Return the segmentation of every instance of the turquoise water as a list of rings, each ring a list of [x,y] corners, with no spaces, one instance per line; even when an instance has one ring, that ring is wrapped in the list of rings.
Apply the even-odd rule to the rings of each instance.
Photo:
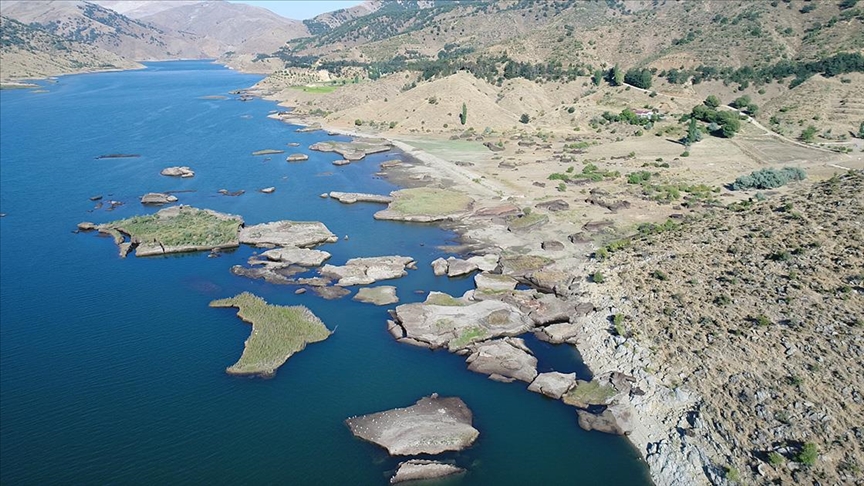
[[[294,295],[294,287],[276,286],[231,275],[230,266],[243,263],[255,251],[247,246],[213,259],[205,253],[166,257],[120,259],[111,239],[73,232],[78,221],[104,222],[156,210],[142,207],[136,198],[149,191],[177,191],[181,203],[242,215],[251,224],[279,219],[320,220],[345,240],[323,246],[337,265],[352,257],[400,254],[415,257],[419,268],[395,283],[403,303],[423,299],[416,291],[440,290],[459,295],[471,287],[471,279],[453,280],[433,276],[429,263],[441,255],[436,246],[453,242],[454,235],[435,227],[373,221],[376,204],[343,205],[317,196],[330,190],[387,193],[396,187],[374,176],[379,163],[394,154],[379,154],[349,166],[335,167],[330,162],[339,156],[308,151],[309,144],[331,138],[323,133],[298,134],[293,127],[265,118],[276,106],[271,102],[199,99],[251,85],[259,79],[201,61],[148,64],[146,70],[63,77],[45,85],[46,92],[0,91],[0,213],[0,284],[0,483],[11,484],[385,484],[397,462],[376,446],[354,439],[343,422],[347,417],[407,405],[432,392],[460,396],[473,411],[480,438],[473,448],[448,456],[471,472],[447,484],[647,484],[646,468],[626,439],[579,430],[573,408],[527,391],[523,383],[501,384],[467,370],[462,357],[396,343],[386,331],[387,309],[349,300],[325,301],[312,294]],[[291,358],[271,380],[230,377],[223,370],[238,358],[250,329],[229,309],[210,309],[207,302],[249,290],[278,305],[305,304],[336,333]],[[540,358],[540,370],[584,371],[574,351],[530,340]],[[308,162],[288,164],[277,154],[269,162],[250,153],[267,147],[309,153]],[[165,178],[158,171],[172,165],[189,165],[197,172],[193,179]],[[113,211],[95,210],[90,195],[126,202]],[[140,158],[95,159],[107,153],[136,153]],[[237,198],[217,194],[221,188],[248,191]],[[271,196],[256,192],[267,185],[278,188]]]

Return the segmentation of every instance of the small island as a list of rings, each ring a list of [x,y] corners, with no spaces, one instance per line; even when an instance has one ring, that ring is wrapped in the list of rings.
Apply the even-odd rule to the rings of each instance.
[[[467,213],[474,203],[473,199],[465,194],[449,190],[425,187],[398,190],[392,193],[393,200],[386,209],[375,213],[374,218],[380,220],[390,220],[416,222],[434,222],[454,219]]]
[[[242,320],[252,325],[252,331],[245,343],[244,350],[238,362],[227,368],[226,373],[233,375],[249,375],[265,377],[272,377],[278,368],[294,354],[304,349],[307,343],[319,342],[328,338],[332,333],[317,316],[304,306],[281,306],[271,305],[259,297],[248,292],[244,292],[232,298],[211,301],[209,307],[234,307],[238,309],[237,315]]]

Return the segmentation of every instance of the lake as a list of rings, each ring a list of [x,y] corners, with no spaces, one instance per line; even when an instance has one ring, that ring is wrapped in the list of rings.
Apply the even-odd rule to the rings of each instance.
[[[423,301],[425,291],[436,290],[458,295],[473,287],[473,280],[434,277],[429,262],[444,255],[437,247],[455,242],[456,235],[435,226],[376,221],[371,216],[382,207],[372,204],[344,205],[318,195],[330,191],[386,193],[399,188],[375,175],[379,163],[399,154],[377,154],[342,168],[330,164],[340,156],[309,151],[309,144],[334,138],[323,132],[295,133],[296,127],[266,118],[277,104],[263,100],[239,101],[228,92],[251,86],[262,77],[236,72],[206,61],[149,62],[145,70],[68,76],[39,83],[44,91],[12,90],[0,93],[0,220],[0,483],[7,484],[386,484],[398,461],[376,446],[354,438],[343,422],[348,417],[409,405],[430,393],[461,397],[472,410],[481,436],[472,448],[445,457],[468,469],[468,474],[441,484],[557,484],[650,485],[645,464],[626,439],[579,429],[574,408],[528,391],[524,383],[503,384],[468,371],[463,357],[397,343],[386,330],[387,308],[352,301],[350,297],[329,302],[311,293],[294,295],[295,287],[274,285],[233,275],[229,270],[260,250],[245,246],[212,259],[205,252],[176,256],[121,259],[112,239],[73,231],[80,221],[100,223],[156,211],[137,202],[145,192],[176,191],[180,203],[243,216],[247,224],[287,219],[321,221],[344,240],[318,248],[333,253],[329,263],[340,265],[350,258],[399,254],[416,258],[418,268],[402,279],[382,283],[396,285],[401,302]],[[251,291],[274,305],[307,305],[335,334],[294,356],[269,380],[228,376],[224,370],[239,358],[251,328],[236,317],[236,309],[209,309],[208,302],[243,292]],[[582,371],[576,350],[529,340],[539,359],[539,371]],[[160,176],[162,167],[188,165],[197,173],[191,180]],[[310,155],[307,162],[286,164],[285,156],[296,151]],[[250,154],[261,149],[287,150],[270,158]],[[111,153],[140,154],[135,158],[96,159]],[[234,198],[218,194],[219,189],[247,192]],[[125,203],[108,212],[108,200]],[[103,195],[101,209],[89,197]],[[257,191],[275,185],[273,195]]]

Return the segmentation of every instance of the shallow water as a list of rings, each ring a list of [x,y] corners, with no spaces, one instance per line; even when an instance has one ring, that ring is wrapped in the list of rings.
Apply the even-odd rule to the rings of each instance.
[[[385,193],[397,188],[374,176],[379,163],[395,154],[380,154],[341,168],[329,163],[339,155],[310,152],[308,145],[329,138],[324,132],[295,133],[293,127],[265,117],[278,107],[272,102],[201,99],[251,85],[259,79],[205,62],[149,63],[147,70],[61,77],[41,94],[24,90],[0,91],[0,213],[0,287],[0,481],[4,484],[183,483],[384,484],[398,462],[375,446],[354,439],[343,422],[346,417],[407,405],[430,393],[460,396],[473,411],[480,438],[470,450],[448,456],[470,472],[446,484],[649,484],[637,452],[622,438],[581,431],[572,408],[526,390],[524,383],[502,384],[468,371],[462,357],[396,343],[386,331],[386,307],[293,294],[294,287],[276,286],[231,275],[230,266],[243,263],[255,250],[246,246],[215,259],[204,253],[165,257],[120,259],[111,239],[73,232],[78,221],[104,222],[157,210],[140,206],[136,198],[149,191],[179,191],[180,203],[242,215],[249,224],[281,219],[324,221],[335,234],[351,238],[320,247],[334,254],[329,263],[340,264],[351,257],[402,254],[416,258],[419,268],[394,283],[403,302],[423,300],[415,291],[439,290],[457,295],[472,287],[472,279],[451,280],[433,275],[429,263],[441,255],[436,246],[453,242],[454,235],[433,226],[373,221],[376,204],[343,205],[317,196],[330,190]],[[233,295],[248,290],[277,305],[305,304],[336,332],[325,342],[312,344],[289,360],[271,380],[230,377],[223,370],[238,358],[251,328],[237,318],[234,309],[209,309],[208,301]],[[574,350],[528,340],[540,357],[540,369],[587,373]],[[189,165],[197,172],[193,179],[166,178],[158,171],[172,165]],[[95,210],[90,195],[126,203],[113,211]],[[283,159],[294,151],[310,154],[308,162],[287,164]],[[287,150],[283,155],[251,156],[252,151],[270,148]],[[109,153],[141,154],[139,158],[95,159]],[[226,198],[216,191],[245,189],[243,196]],[[275,194],[257,193],[257,189],[275,185]]]

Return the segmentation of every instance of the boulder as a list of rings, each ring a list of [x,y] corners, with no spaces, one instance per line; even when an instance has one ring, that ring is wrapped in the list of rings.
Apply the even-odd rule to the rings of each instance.
[[[434,461],[413,459],[399,464],[396,472],[390,480],[390,484],[394,484],[405,481],[420,480],[427,480],[440,478],[464,472],[464,469],[451,464]]]
[[[464,260],[453,257],[449,257],[447,260],[448,266],[447,273],[448,277],[455,277],[469,274],[478,268],[476,264]]]
[[[275,187],[271,187],[273,186],[265,188],[260,189],[260,192],[267,194],[270,194],[276,191]]]
[[[467,259],[468,262],[473,264],[477,266],[481,271],[485,272],[489,272],[493,271],[497,269],[499,260],[499,256],[495,254],[487,254],[480,256],[473,256]]]
[[[555,344],[559,344],[567,342],[573,342],[581,332],[582,325],[567,322],[561,323],[551,324],[542,328],[540,332],[542,335],[538,337],[543,340]]]
[[[555,200],[547,201],[538,203],[535,207],[547,210],[551,212],[555,212],[567,210],[570,208],[569,203],[561,199],[557,199]]]
[[[166,168],[161,171],[161,175],[166,176],[178,177],[187,178],[194,177],[195,173],[192,169],[186,166],[175,166]]]
[[[576,384],[576,374],[572,373],[566,374],[558,372],[550,372],[537,375],[534,381],[529,385],[528,390],[548,396],[555,399],[559,399]]]
[[[473,217],[488,218],[502,218],[521,214],[521,209],[517,206],[510,203],[500,205],[496,206],[479,208],[472,215]]]
[[[565,249],[564,244],[559,241],[553,240],[549,240],[541,242],[541,249],[548,251],[562,251]]]
[[[148,193],[141,197],[141,204],[158,205],[171,203],[179,201],[177,197],[169,194],[161,193]]]
[[[320,266],[323,262],[331,257],[330,253],[324,251],[304,248],[288,247],[290,248],[279,248],[268,250],[262,253],[261,256],[272,262],[280,262],[293,264],[306,267],[313,267]]]
[[[454,352],[465,348],[473,343],[502,336],[516,336],[528,331],[533,325],[532,321],[518,309],[504,302],[493,300],[470,303],[462,299],[457,299],[445,294],[431,292],[424,303],[403,304],[397,307],[394,314],[394,319],[403,329],[403,335],[406,341],[412,344],[421,343],[432,348],[446,347]]]
[[[287,157],[286,160],[288,162],[294,162],[305,161],[309,159],[309,156],[305,154],[297,153],[296,154],[292,154]]]
[[[414,405],[347,419],[346,423],[355,436],[385,448],[391,456],[426,454],[434,455],[449,451],[459,451],[471,445],[479,435],[479,431],[472,426],[473,414],[464,402],[458,397],[441,398],[434,394],[417,401]]]
[[[532,286],[543,292],[554,293],[561,296],[566,295],[574,279],[573,275],[569,273],[555,270],[543,270],[530,272],[524,275],[524,279]]]
[[[246,244],[260,246],[272,245],[286,247],[297,247],[302,248],[315,246],[325,243],[338,241],[338,237],[329,231],[327,227],[321,222],[300,222],[284,220],[275,222],[260,224],[242,228],[240,232],[240,242]]]
[[[583,410],[577,410],[578,422],[580,427],[587,431],[595,430],[606,433],[618,435],[628,435],[633,431],[632,414],[629,405],[619,404],[608,406],[602,413],[596,414]]]
[[[380,280],[394,279],[407,275],[406,268],[414,263],[414,259],[410,257],[395,256],[356,258],[348,260],[344,266],[326,265],[319,271],[322,275],[339,279],[336,285],[344,287],[355,285],[366,285],[374,283]]]
[[[438,258],[431,263],[433,270],[434,275],[438,276],[442,276],[447,274],[449,266],[448,261],[442,258]]]
[[[474,276],[475,285],[478,290],[492,292],[514,290],[517,284],[517,281],[511,277],[503,275],[486,273],[484,272]]]
[[[337,159],[332,162],[333,165],[338,166],[342,166],[350,164],[351,162],[350,160],[342,159]]]
[[[508,382],[519,380],[530,383],[537,377],[537,360],[521,338],[507,338],[499,340],[488,341],[473,345],[470,349],[471,353],[467,359],[469,370],[489,375],[492,379]]]
[[[373,287],[361,288],[353,298],[353,300],[367,303],[371,303],[379,306],[397,303],[399,300],[396,294],[396,287],[392,286],[380,286],[378,287]]]

